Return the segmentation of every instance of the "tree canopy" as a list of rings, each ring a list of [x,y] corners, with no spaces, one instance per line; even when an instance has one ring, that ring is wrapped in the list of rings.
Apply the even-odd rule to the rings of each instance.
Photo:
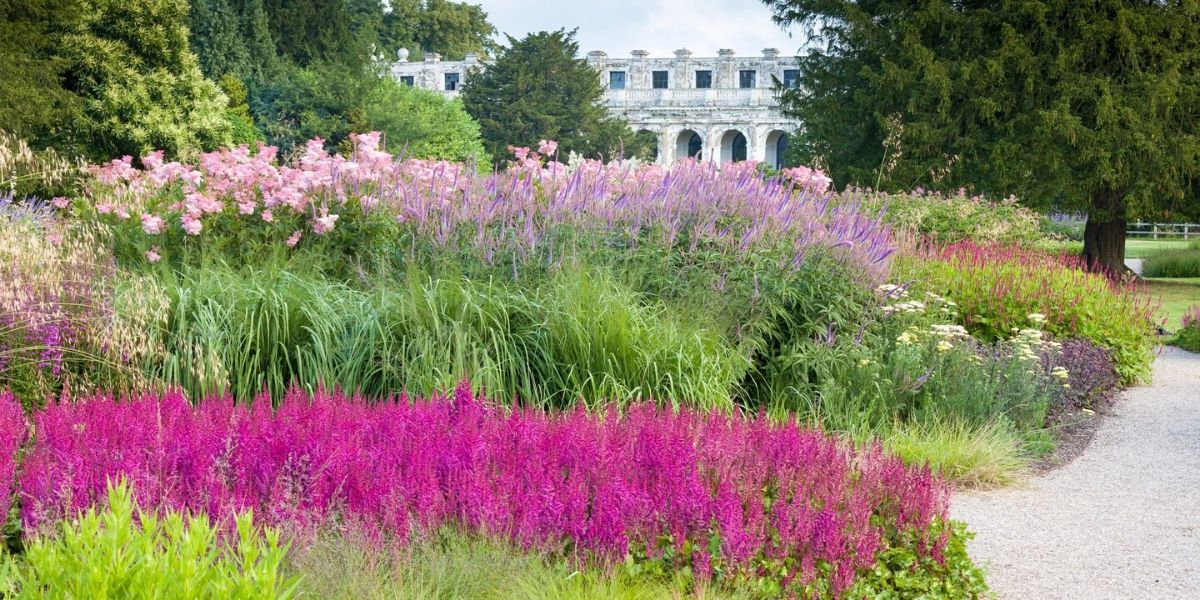
[[[4,126],[32,140],[38,146],[54,146],[68,154],[78,154],[101,160],[125,154],[138,155],[152,148],[161,148],[173,156],[229,143],[232,128],[226,117],[227,99],[214,82],[205,79],[188,44],[186,0],[32,0],[28,3],[1,4],[0,45],[5,51],[0,72],[14,77],[0,77],[0,110]]]
[[[765,0],[781,24],[800,24],[808,29],[809,43],[800,57],[799,87],[783,92],[784,109],[804,123],[792,145],[802,161],[824,161],[837,183],[898,189],[965,187],[996,196],[1018,195],[1025,202],[1048,208],[1088,213],[1084,252],[1094,264],[1121,271],[1126,218],[1198,213],[1196,194],[1200,173],[1200,4],[1195,0],[987,0],[967,2],[913,2],[906,0]]]
[[[467,112],[479,122],[487,151],[498,159],[508,155],[507,146],[535,147],[541,139],[557,140],[561,154],[575,152],[590,158],[640,155],[645,153],[646,138],[635,135],[626,121],[610,114],[602,103],[604,91],[599,74],[583,59],[577,58],[578,44],[574,39],[574,32],[561,31],[532,33],[520,40],[508,36],[508,46],[499,49],[494,65],[469,77],[463,87],[462,100]]]

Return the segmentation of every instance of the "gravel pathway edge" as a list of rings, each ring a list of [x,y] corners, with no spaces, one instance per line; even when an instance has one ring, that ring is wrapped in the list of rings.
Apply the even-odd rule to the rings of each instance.
[[[956,494],[951,509],[952,517],[964,521],[977,535],[968,547],[973,560],[987,569],[989,584],[1000,599],[1200,598],[1200,355],[1166,347],[1156,361],[1152,385],[1128,389],[1103,422],[1088,448],[1068,465],[1032,480],[1025,488]]]

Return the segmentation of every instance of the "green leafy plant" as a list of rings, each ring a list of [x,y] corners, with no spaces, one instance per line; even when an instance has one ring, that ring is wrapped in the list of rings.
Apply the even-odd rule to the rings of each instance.
[[[973,536],[962,522],[952,521],[945,548],[940,557],[920,556],[908,545],[896,545],[881,552],[874,568],[856,581],[855,586],[846,597],[897,600],[904,598],[921,598],[972,599],[988,597],[988,588],[983,570],[973,564],[967,553],[966,544]]]
[[[109,485],[107,506],[98,511],[93,507],[73,521],[64,521],[58,532],[38,534],[27,540],[23,556],[5,554],[0,576],[0,586],[10,598],[192,598],[285,599],[293,597],[299,580],[284,576],[283,568],[288,546],[280,544],[279,533],[274,530],[256,531],[250,513],[236,516],[236,538],[228,543],[206,517],[172,512],[160,517],[139,510],[127,483]]]
[[[1164,251],[1153,254],[1144,260],[1141,274],[1145,277],[1178,278],[1189,278],[1200,277],[1200,248],[1185,249]]]

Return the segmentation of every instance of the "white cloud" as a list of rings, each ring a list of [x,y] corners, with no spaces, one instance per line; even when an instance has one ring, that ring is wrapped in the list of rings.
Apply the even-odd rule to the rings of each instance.
[[[604,50],[611,56],[627,56],[632,49],[645,49],[655,56],[670,56],[675,49],[687,47],[697,56],[715,56],[719,48],[732,48],[740,55],[757,55],[764,48],[777,47],[786,55],[795,55],[802,41],[796,34],[791,37],[771,20],[771,11],[759,0],[549,0],[467,0],[480,3],[500,32],[519,38],[532,31],[578,28],[578,38],[582,53],[592,50]]]

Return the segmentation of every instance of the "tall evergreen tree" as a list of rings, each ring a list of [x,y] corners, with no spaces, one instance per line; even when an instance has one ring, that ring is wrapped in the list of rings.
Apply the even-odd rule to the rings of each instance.
[[[794,145],[805,160],[825,159],[838,184],[880,185],[890,188],[967,186],[997,196],[1017,194],[1027,203],[1088,213],[1084,254],[1095,265],[1122,271],[1126,222],[1129,217],[1200,211],[1195,194],[1200,175],[1200,2],[1193,0],[999,0],[913,2],[909,0],[765,0],[780,23],[808,26],[811,42],[800,58],[800,86],[784,94],[784,107],[805,124]]]
[[[172,157],[230,143],[231,124],[226,119],[227,98],[213,82],[204,78],[188,45],[187,0],[84,0],[81,17],[56,39],[56,55],[64,64],[61,79],[64,90],[81,100],[82,111],[52,134],[49,142],[97,160],[127,154],[136,156],[153,149],[165,149]]]
[[[230,73],[239,78],[246,78],[252,70],[252,60],[243,30],[242,20],[229,0],[192,0],[189,14],[191,47],[198,57],[201,68],[207,77],[217,80]]]
[[[578,46],[573,32],[560,31],[531,33],[519,41],[509,36],[508,46],[500,49],[494,65],[468,78],[461,95],[465,110],[479,122],[487,151],[497,160],[509,156],[507,146],[536,146],[540,139],[558,140],[562,155],[573,151],[588,157],[612,158],[623,152],[626,157],[643,153],[644,138],[637,137],[624,120],[611,115],[602,103],[604,91],[599,74],[584,60],[576,57]]]
[[[26,0],[14,2],[0,0],[0,128],[22,136],[31,137],[38,133],[52,135],[82,107],[79,98],[63,87],[62,82],[68,63],[56,52],[62,33],[80,22],[85,8],[83,0]]]

